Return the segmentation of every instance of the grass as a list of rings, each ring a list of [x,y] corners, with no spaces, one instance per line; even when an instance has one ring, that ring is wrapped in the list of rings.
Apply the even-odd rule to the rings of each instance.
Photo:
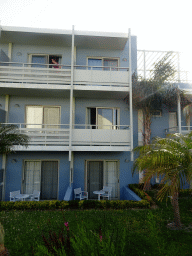
[[[58,210],[48,211],[4,211],[0,212],[0,222],[3,224],[5,232],[5,247],[7,247],[11,256],[18,255],[33,255],[33,251],[35,251],[38,245],[44,245],[43,240],[41,235],[44,234],[47,238],[50,229],[58,233],[64,225],[64,222],[68,222],[70,230],[80,240],[84,236],[82,243],[82,247],[86,248],[87,254],[79,251],[79,255],[90,255],[92,249],[94,255],[175,255],[191,255],[192,247],[191,238],[192,232],[182,231],[175,231],[167,229],[166,225],[173,220],[173,214],[170,202],[165,201],[160,204],[158,209],[126,210],[76,210],[62,211]],[[112,249],[112,245],[120,250],[124,240],[124,250],[119,254],[117,250],[109,253],[105,252],[104,254],[93,249],[93,245],[85,244],[85,239],[91,239],[91,236],[99,241],[99,234],[102,233],[102,238],[106,237],[106,244],[108,243]],[[192,198],[184,198],[179,200],[181,217],[182,223],[186,226],[192,225]],[[102,250],[110,250],[107,247]],[[90,245],[90,251],[87,249]],[[72,255],[78,255],[78,253]]]

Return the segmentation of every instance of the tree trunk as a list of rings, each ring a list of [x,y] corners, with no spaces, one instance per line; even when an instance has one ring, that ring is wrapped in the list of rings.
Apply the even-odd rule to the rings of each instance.
[[[151,128],[151,122],[150,109],[147,107],[146,107],[143,112],[144,112],[144,135],[143,133],[144,141],[144,145],[148,145],[150,144]]]
[[[144,132],[143,137],[144,141],[144,145],[148,145],[150,144],[151,128],[151,122],[150,109],[147,107],[146,107],[143,112],[144,114]],[[144,186],[144,191],[150,190],[151,186],[150,181]]]
[[[174,214],[174,222],[176,227],[181,228],[181,222],[180,217],[179,204],[178,199],[179,193],[177,192],[175,192],[173,197],[172,199],[172,203]]]

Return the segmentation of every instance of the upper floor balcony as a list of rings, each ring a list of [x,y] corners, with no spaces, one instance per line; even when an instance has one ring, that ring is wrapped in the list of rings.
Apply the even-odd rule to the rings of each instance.
[[[15,151],[42,151],[40,150],[49,151],[70,151],[68,150],[77,151],[130,151],[130,144],[131,140],[130,133],[130,129],[129,125],[103,125],[105,126],[93,125],[77,124],[72,126],[71,135],[70,134],[70,129],[69,124],[47,124],[34,124],[18,123],[14,123],[14,125],[17,125],[19,133],[28,135],[30,140],[27,148],[23,146],[15,146]]]
[[[73,80],[72,77],[72,71],[71,66],[59,65],[56,66],[48,64],[22,63],[8,62],[0,62],[0,85],[2,92],[5,90],[5,93],[9,94],[9,89],[20,89],[20,88],[24,89],[51,90],[70,90],[73,82],[73,87],[74,91],[80,91],[84,90],[91,91],[112,91],[126,93],[129,91],[129,72],[128,68],[117,67],[95,66],[82,66],[78,65],[74,66],[73,73]]]
[[[176,127],[172,127],[167,129],[165,129],[165,134],[179,133],[179,128],[177,125]],[[192,126],[181,126],[181,134],[183,134],[184,135],[189,133],[192,132]]]

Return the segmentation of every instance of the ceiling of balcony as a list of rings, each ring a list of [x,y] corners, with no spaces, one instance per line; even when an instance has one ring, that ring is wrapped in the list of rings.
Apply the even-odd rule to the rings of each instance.
[[[72,37],[72,30],[64,30],[42,29],[26,28],[6,27],[2,27],[0,41],[0,43],[11,43],[29,45],[45,45],[62,46],[67,47],[65,46],[71,47]],[[118,50],[124,49],[126,43],[128,39],[128,35],[123,33],[113,33],[99,32],[95,32],[75,31],[75,46],[80,48],[105,49],[120,49]]]

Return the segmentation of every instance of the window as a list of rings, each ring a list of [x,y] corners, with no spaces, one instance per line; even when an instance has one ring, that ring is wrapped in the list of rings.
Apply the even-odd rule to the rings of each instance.
[[[26,127],[29,128],[58,128],[60,123],[60,107],[58,106],[26,106],[26,123],[27,123]]]
[[[119,70],[117,68],[119,65],[119,59],[117,58],[88,58],[88,66],[94,67],[91,69],[96,70],[110,70],[115,71]],[[105,68],[100,68],[102,66]]]
[[[56,55],[40,54],[29,54],[29,63],[33,63],[32,67],[49,68],[47,67],[52,68],[56,67],[56,64],[53,63],[56,63],[61,64],[61,57],[60,55]],[[52,61],[53,59],[54,61],[54,62]]]
[[[116,108],[104,108],[98,107],[96,108],[88,108],[87,111],[87,124],[91,125],[91,128],[94,129],[117,129],[119,124],[120,124],[120,109]]]

